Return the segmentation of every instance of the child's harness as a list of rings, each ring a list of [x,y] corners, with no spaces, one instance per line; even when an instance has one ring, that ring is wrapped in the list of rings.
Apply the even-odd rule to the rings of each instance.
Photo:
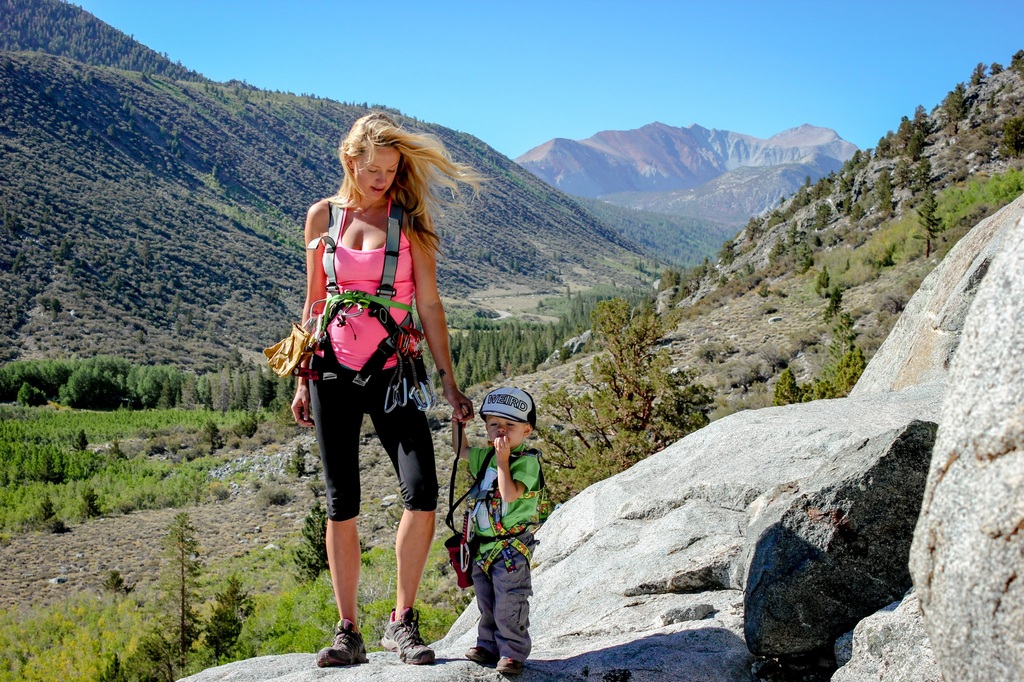
[[[454,533],[454,511],[460,503],[468,498],[476,503],[472,510],[467,509],[464,513],[462,534],[473,556],[482,540],[494,541],[495,545],[487,554],[476,562],[485,573],[489,573],[494,562],[501,557],[507,571],[514,572],[517,568],[511,548],[520,552],[528,564],[532,559],[532,551],[518,536],[543,522],[538,516],[506,528],[502,523],[502,501],[497,489],[497,480],[491,485],[482,498],[469,498],[472,491],[481,485],[495,451],[494,447],[490,447],[470,488],[458,501],[454,501],[454,492],[458,455],[453,466],[449,495],[449,510],[445,522]],[[483,504],[495,536],[477,536],[473,529],[472,515],[477,505]],[[543,497],[544,480],[542,469],[539,474],[538,490],[524,492],[521,498]],[[534,449],[522,451],[518,456],[531,456],[540,457],[540,452]],[[461,423],[457,424],[458,443],[461,448]],[[538,514],[542,511],[538,504]]]
[[[501,523],[502,513],[502,501],[495,482],[484,494],[484,498],[476,498],[476,506],[483,505],[488,515],[491,526],[495,532],[494,538],[495,544],[487,554],[476,562],[485,573],[489,573],[491,566],[500,556],[508,572],[517,571],[514,554],[510,551],[510,547],[518,551],[529,565],[532,559],[532,553],[529,547],[517,537],[537,524],[534,520],[524,521],[507,528]],[[481,472],[485,472],[495,451],[491,446],[481,467]],[[539,491],[529,491],[523,493],[520,499],[536,497]],[[527,450],[517,456],[539,456],[537,450]]]
[[[433,386],[422,359],[422,334],[413,323],[411,306],[392,299],[397,292],[394,286],[397,271],[404,209],[399,203],[389,201],[388,218],[383,268],[379,285],[374,294],[356,290],[341,291],[337,281],[335,254],[343,225],[344,208],[331,202],[328,233],[309,242],[306,248],[313,251],[323,242],[324,250],[322,262],[327,280],[323,311],[317,316],[313,331],[314,340],[321,349],[328,341],[328,330],[331,322],[338,318],[338,324],[345,324],[345,320],[368,311],[385,329],[387,334],[364,365],[353,378],[353,383],[364,386],[371,376],[382,369],[389,358],[397,353],[397,368],[385,398],[385,410],[389,412],[397,405],[405,405],[410,397],[420,410],[429,409],[436,400]],[[388,308],[397,308],[407,311],[407,317],[400,323],[396,323]],[[319,378],[319,373],[306,369],[299,372],[315,380]]]

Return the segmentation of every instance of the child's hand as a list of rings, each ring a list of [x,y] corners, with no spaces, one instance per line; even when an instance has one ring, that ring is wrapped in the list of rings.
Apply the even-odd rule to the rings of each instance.
[[[499,436],[494,439],[493,444],[496,456],[499,461],[508,459],[510,454],[510,444],[507,436]]]

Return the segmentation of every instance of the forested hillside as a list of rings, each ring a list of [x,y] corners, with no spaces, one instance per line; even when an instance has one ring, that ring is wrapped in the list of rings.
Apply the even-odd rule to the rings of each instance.
[[[46,54],[0,53],[0,203],[4,238],[0,244],[0,336],[3,359],[87,355],[102,351],[138,360],[208,368],[235,347],[256,350],[279,339],[299,309],[304,276],[300,238],[305,210],[313,201],[333,193],[341,179],[335,148],[351,123],[368,109],[321,99],[261,91],[241,84],[225,85],[95,67]],[[614,280],[621,284],[640,281],[629,269],[641,258],[639,248],[475,138],[400,116],[406,126],[440,136],[458,160],[474,165],[489,177],[481,193],[441,216],[442,249],[438,280],[448,296],[514,283],[532,291],[562,291],[567,282],[579,286]]]
[[[603,200],[577,197],[577,201],[590,212],[619,231],[626,237],[633,240],[650,252],[678,266],[694,266],[705,258],[718,252],[724,242],[733,238],[737,232],[736,227],[725,222],[628,208],[616,205]]]
[[[0,0],[0,49],[11,51],[36,51],[65,57],[94,66],[108,66],[120,69],[160,75],[179,80],[205,81],[203,76],[159,54],[72,4],[58,0]]]

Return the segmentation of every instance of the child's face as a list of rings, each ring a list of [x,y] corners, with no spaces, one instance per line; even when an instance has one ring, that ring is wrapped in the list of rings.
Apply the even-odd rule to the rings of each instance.
[[[488,441],[493,443],[496,438],[505,437],[508,439],[510,448],[514,448],[523,443],[527,436],[531,434],[533,429],[530,424],[510,420],[497,416],[489,415],[485,417],[485,422]]]

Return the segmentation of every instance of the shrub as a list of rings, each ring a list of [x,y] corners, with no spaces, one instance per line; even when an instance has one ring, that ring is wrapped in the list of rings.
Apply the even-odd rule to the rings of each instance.
[[[308,451],[300,444],[297,444],[288,462],[287,467],[288,473],[300,478],[306,474],[305,459]]]
[[[240,438],[251,438],[256,432],[259,426],[260,422],[259,416],[254,412],[246,412],[238,423],[233,428],[233,432]]]
[[[27,382],[23,382],[17,394],[17,403],[27,406],[41,406],[47,404],[47,397],[45,393]]]
[[[290,491],[286,488],[276,483],[269,483],[261,488],[257,495],[258,503],[264,508],[272,506],[281,506],[286,505],[292,501],[293,497]]]

